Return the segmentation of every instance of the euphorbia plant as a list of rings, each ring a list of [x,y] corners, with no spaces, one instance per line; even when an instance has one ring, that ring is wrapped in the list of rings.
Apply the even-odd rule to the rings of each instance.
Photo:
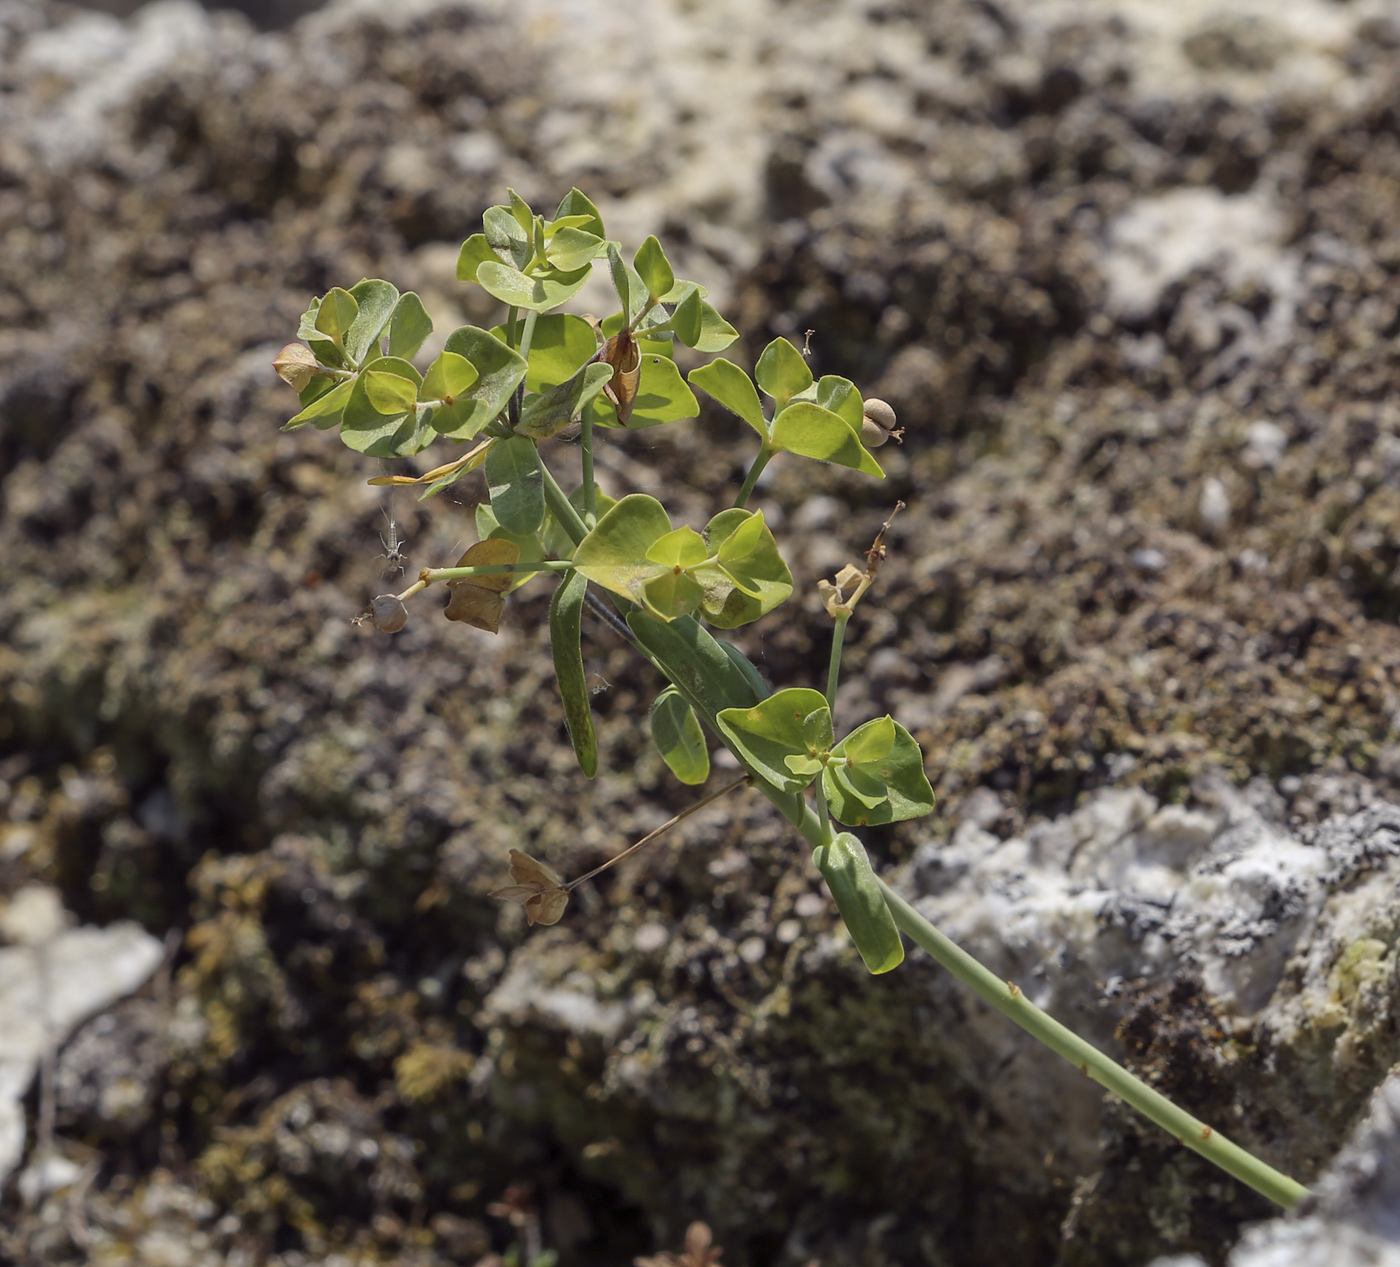
[[[504,321],[492,329],[460,326],[422,371],[413,363],[432,328],[419,298],[372,279],[313,300],[276,369],[299,393],[302,408],[285,426],[338,427],[345,444],[373,458],[411,458],[439,439],[469,445],[465,453],[420,475],[379,476],[370,483],[419,487],[428,498],[481,467],[488,496],[477,509],[479,540],[453,567],[427,568],[402,594],[377,596],[359,617],[390,633],[404,627],[407,599],[440,581],[452,591],[445,616],[495,632],[509,591],[541,572],[559,577],[548,615],[552,655],[573,747],[585,775],[594,776],[599,762],[580,645],[583,608],[589,605],[668,681],[650,710],[651,735],[670,769],[685,784],[702,784],[711,772],[706,730],[728,748],[746,773],[745,783],[765,795],[805,840],[868,969],[881,974],[904,959],[901,931],[1013,1020],[1211,1160],[1282,1205],[1293,1206],[1304,1190],[1137,1080],[959,949],[876,876],[854,828],[926,816],[935,803],[919,747],[907,730],[888,715],[839,726],[834,711],[846,623],[875,580],[885,549],[883,528],[864,560],[819,585],[834,627],[826,689],[768,689],[750,660],[716,633],[756,621],[790,598],[795,583],[762,511],[747,508],[760,472],[779,453],[843,465],[877,479],[884,475],[870,450],[899,433],[888,404],[864,400],[852,381],[832,374],[815,380],[801,351],[783,337],[767,345],[751,373],[719,356],[682,375],[674,356],[677,342],[705,356],[724,351],[738,336],[695,282],[677,279],[658,239],[650,236],[628,262],[589,199],[573,189],[548,220],[516,196],[484,213],[483,230],[463,243],[456,273],[505,304]],[[593,449],[603,430],[659,426],[699,414],[694,385],[755,431],[759,450],[734,500],[700,528],[675,524],[661,501],[639,493],[612,502],[595,486]],[[565,884],[538,860],[511,850],[512,883],[495,896],[521,903],[531,923],[557,923],[578,880]],[[606,263],[620,308],[599,323],[558,310],[584,286],[598,263]],[[581,483],[566,494],[544,459],[545,442],[574,425],[580,428]]]

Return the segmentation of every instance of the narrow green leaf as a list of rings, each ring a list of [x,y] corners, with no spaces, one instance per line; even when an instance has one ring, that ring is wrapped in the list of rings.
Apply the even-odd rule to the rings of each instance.
[[[833,758],[845,758],[851,754],[877,751],[892,728],[894,741],[883,757],[846,766],[834,759],[823,774],[823,786],[833,818],[848,826],[875,825],[921,817],[933,811],[934,794],[924,770],[922,754],[916,741],[903,726],[887,717],[865,723],[832,749]],[[882,787],[886,798],[870,804]]]
[[[399,292],[391,283],[377,279],[363,279],[349,290],[358,305],[358,310],[342,340],[342,345],[351,362],[358,365],[366,361],[372,351],[378,353],[377,342],[384,334],[399,299]]]
[[[550,604],[549,623],[552,655],[570,737],[582,772],[590,779],[597,775],[598,749],[581,651],[581,617],[588,580],[577,571],[569,571],[557,588]]]
[[[545,393],[527,398],[516,432],[537,439],[548,438],[580,418],[583,412],[613,376],[613,368],[605,363],[597,362],[586,366],[571,379]]]
[[[824,696],[819,692],[805,688],[788,688],[746,709],[732,708],[721,711],[717,717],[719,727],[730,747],[750,766],[783,791],[793,793],[801,791],[812,782],[815,772],[796,774],[786,760],[788,756],[808,757],[820,755],[811,749],[804,734],[804,721],[813,713],[830,711]]]
[[[572,188],[560,203],[555,216],[556,221],[569,217],[582,215],[588,217],[588,221],[578,226],[601,238],[607,238],[602,219],[596,207],[589,198],[576,188]]]
[[[345,380],[327,390],[321,391],[281,428],[285,431],[294,430],[313,422],[321,429],[327,429],[338,424],[354,386],[354,380]],[[312,381],[324,383],[330,380],[320,379]],[[303,391],[311,391],[309,387]]]
[[[422,391],[424,398],[431,400],[443,400],[449,405],[455,402],[456,397],[468,391],[479,378],[478,370],[465,357],[453,352],[444,351],[433,361],[424,377]]]
[[[388,355],[410,360],[419,352],[423,343],[433,329],[433,324],[417,294],[412,291],[400,296],[390,319],[388,341]]]
[[[487,209],[483,216],[483,233],[486,241],[499,261],[510,265],[517,269],[523,269],[529,264],[534,252],[531,233],[520,224],[510,208],[505,206],[494,206]]]
[[[592,273],[588,266],[569,272],[555,271],[527,275],[519,269],[503,263],[485,262],[478,266],[476,279],[493,297],[511,306],[542,313],[560,305],[583,287]]]
[[[675,307],[668,324],[679,340],[687,346],[694,348],[701,339],[703,332],[702,302],[698,288],[692,287]]]
[[[855,945],[871,974],[888,972],[901,963],[904,957],[902,939],[881,893],[864,847],[854,835],[842,832],[830,844],[818,847],[813,854],[813,861],[825,879]]]
[[[788,405],[773,420],[771,443],[777,449],[859,470],[877,478],[883,478],[884,474],[878,463],[860,443],[854,431],[840,416],[813,403],[801,401]]]
[[[645,240],[634,257],[634,268],[646,287],[651,299],[659,302],[674,287],[675,275],[658,239],[653,234]]]
[[[644,586],[646,582],[666,572],[667,568],[648,559],[648,551],[657,540],[671,531],[669,518],[660,502],[644,494],[632,494],[620,500],[601,517],[596,526],[575,550],[573,560],[579,571],[598,584],[641,605],[645,604]]]
[[[478,267],[485,262],[504,262],[501,257],[492,247],[485,234],[475,234],[468,238],[463,244],[460,250],[456,268],[457,280],[472,282],[476,281]]]
[[[779,338],[772,341],[763,351],[756,366],[754,376],[760,388],[776,402],[776,409],[781,410],[789,399],[812,384],[814,377],[798,349],[787,338]]]
[[[765,698],[771,693],[757,668],[739,648],[732,643],[722,639],[714,639],[735,666],[739,669],[748,683],[753,695],[753,703]]]
[[[378,413],[399,415],[414,409],[417,403],[417,383],[403,376],[373,369],[364,372],[367,397]]]
[[[626,322],[629,326],[637,320],[644,308],[649,297],[646,285],[637,272],[624,261],[615,243],[608,243],[609,267],[614,286],[622,306]]]
[[[451,438],[464,440],[472,438],[504,409],[512,393],[524,377],[527,368],[525,360],[503,342],[485,330],[472,326],[463,326],[452,332],[446,340],[445,350],[463,357],[477,370],[478,378],[464,393],[454,395],[454,405],[435,411],[432,421],[435,428]]]
[[[688,381],[703,390],[724,407],[746,421],[764,440],[768,440],[768,427],[757,392],[751,379],[740,367],[724,358],[718,358],[708,364],[697,368],[688,375]]]
[[[513,533],[534,534],[542,526],[545,508],[542,477],[537,448],[533,440],[517,435],[498,440],[491,448],[486,457],[484,468],[491,504],[499,523]]]
[[[315,330],[334,340],[340,340],[350,327],[358,313],[358,304],[353,296],[343,288],[335,287],[322,298],[315,320]]]
[[[699,722],[691,706],[674,686],[663,691],[654,703],[650,713],[650,728],[653,741],[666,764],[682,783],[692,786],[703,784],[710,775],[709,751]]]
[[[861,432],[863,416],[863,401],[860,393],[851,381],[840,376],[825,375],[817,383],[816,404],[841,416],[858,436]]]
[[[539,562],[546,556],[538,533],[526,534],[514,533],[500,525],[489,502],[479,502],[475,509],[475,521],[479,539],[503,539],[512,542],[519,550],[517,563],[524,564]],[[512,592],[540,578],[543,573],[522,573],[512,578],[506,592]]]
[[[692,345],[696,351],[706,354],[711,354],[724,350],[738,338],[738,331],[731,325],[707,302],[702,302],[701,308],[702,324],[701,334],[697,342]]]

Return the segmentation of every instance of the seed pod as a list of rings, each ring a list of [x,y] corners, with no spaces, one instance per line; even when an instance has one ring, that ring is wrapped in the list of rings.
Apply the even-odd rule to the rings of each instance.
[[[869,398],[864,401],[861,439],[866,448],[880,447],[892,436],[898,441],[902,442],[903,430],[896,427],[896,417],[892,408],[887,402],[878,398]]]
[[[398,632],[405,626],[408,614],[405,605],[394,595],[381,595],[374,598],[371,611],[371,619],[376,629],[389,634]]]
[[[299,392],[303,389],[314,375],[317,364],[316,356],[310,349],[299,343],[292,343],[283,347],[273,364],[278,375],[290,386]]]

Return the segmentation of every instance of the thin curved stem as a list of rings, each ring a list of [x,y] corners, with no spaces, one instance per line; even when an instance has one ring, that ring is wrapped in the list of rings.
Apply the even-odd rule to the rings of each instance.
[[[839,682],[842,652],[846,628],[851,614],[848,610],[837,614],[835,621],[831,648],[826,691],[828,705],[832,712],[834,726],[834,713],[837,691]]]
[[[765,444],[760,450],[744,481],[736,498],[735,508],[745,508],[760,475],[774,454]]]

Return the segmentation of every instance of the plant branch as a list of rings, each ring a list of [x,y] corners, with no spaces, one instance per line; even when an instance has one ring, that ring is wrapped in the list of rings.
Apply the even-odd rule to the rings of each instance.
[[[735,508],[745,508],[760,475],[774,454],[774,450],[769,449],[764,443],[752,464],[736,498]]]
[[[1308,1191],[1301,1184],[1272,1168],[1179,1107],[1030,1002],[1014,983],[1003,981],[964,950],[957,946],[883,881],[878,881],[898,927],[963,983],[1037,1039],[1195,1151],[1243,1183],[1285,1209],[1292,1209]]]
[[[543,481],[543,489],[547,503],[561,525],[577,546],[590,531],[548,468],[541,459],[539,464]]]
[[[845,632],[851,613],[847,611],[839,611],[835,619],[829,663],[826,692],[828,705],[832,712],[834,725],[835,704],[840,674],[841,661]]]

